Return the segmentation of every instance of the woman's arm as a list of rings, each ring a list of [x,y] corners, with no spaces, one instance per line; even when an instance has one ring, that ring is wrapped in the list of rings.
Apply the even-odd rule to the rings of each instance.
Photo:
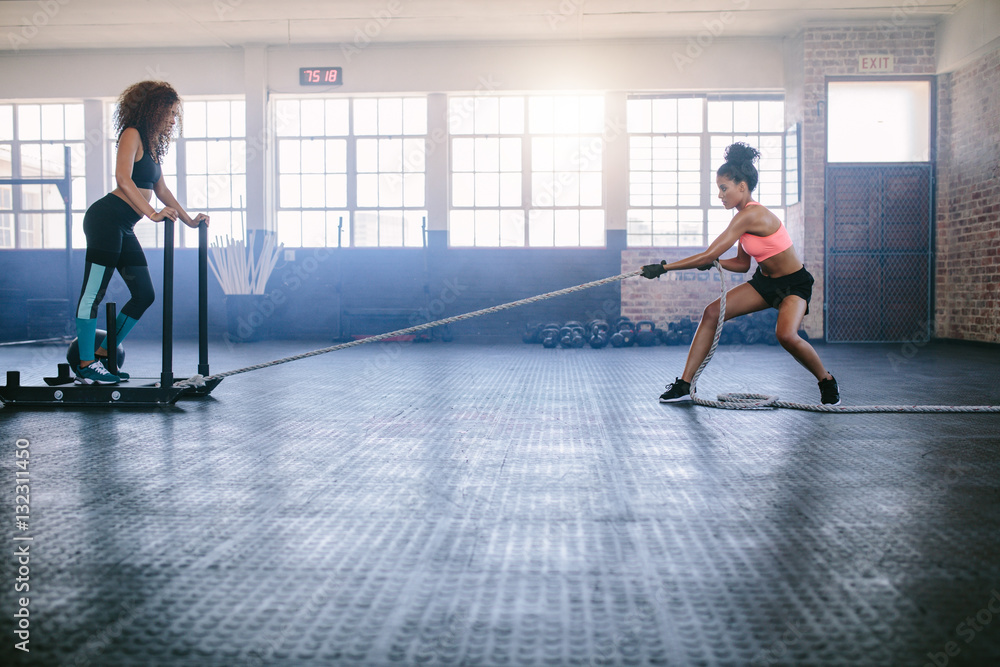
[[[737,256],[732,258],[718,260],[723,269],[735,273],[744,273],[748,271],[751,265],[750,257],[739,243],[737,243]]]
[[[159,200],[169,207],[176,210],[177,216],[187,225],[193,228],[197,228],[202,220],[208,222],[208,216],[204,214],[200,214],[194,218],[189,215],[177,201],[173,194],[166,185],[162,174],[161,177],[154,187],[154,192]]]
[[[734,245],[745,231],[748,223],[747,217],[740,213],[735,216],[726,230],[715,239],[705,251],[671,263],[663,263],[666,271],[682,270],[696,268],[711,264],[718,259]],[[746,272],[750,265],[749,257],[740,245],[736,257],[719,261],[724,269],[735,272]]]
[[[179,218],[189,227],[197,227],[198,223],[191,218],[177,200],[177,199],[167,186],[167,182],[163,180],[163,176],[161,173],[160,178],[153,187],[153,191],[158,199],[167,206],[177,211],[177,218]]]

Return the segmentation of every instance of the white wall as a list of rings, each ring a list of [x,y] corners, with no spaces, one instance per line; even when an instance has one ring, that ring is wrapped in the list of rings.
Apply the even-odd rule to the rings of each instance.
[[[1000,0],[968,0],[955,14],[945,19],[938,25],[937,36],[937,73],[943,73],[952,71],[988,53],[1000,48]]]
[[[298,93],[298,68],[308,66],[343,66],[346,93],[430,91],[434,92],[475,91],[490,85],[500,91],[564,90],[629,91],[756,89],[781,90],[783,81],[781,40],[720,40],[703,47],[692,40],[686,42],[668,41],[576,43],[564,44],[444,44],[395,46],[374,44],[369,46],[340,45],[314,49],[270,49],[268,81],[271,92]]]
[[[34,52],[0,56],[0,99],[40,100],[59,99],[116,98],[129,84],[146,79],[168,80],[182,95],[242,94],[244,90],[244,59],[242,50],[181,51],[161,49],[138,51],[125,50],[102,52]]]
[[[781,39],[735,39],[710,41],[703,46],[691,39],[685,41],[655,41],[548,44],[485,44],[335,45],[311,48],[266,48],[265,72],[244,73],[245,63],[260,63],[259,59],[245,60],[242,49],[193,51],[183,50],[40,52],[0,55],[0,97],[10,99],[114,97],[130,83],[149,78],[167,79],[182,95],[243,94],[247,73],[252,80],[265,80],[270,93],[304,93],[298,85],[298,67],[325,65],[343,67],[345,83],[338,92],[346,93],[477,91],[487,82],[505,91],[549,90],[642,91],[683,90],[781,90],[784,84]]]

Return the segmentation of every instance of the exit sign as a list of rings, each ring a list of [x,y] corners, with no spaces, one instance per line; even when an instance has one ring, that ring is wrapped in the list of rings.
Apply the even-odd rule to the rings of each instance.
[[[859,57],[859,73],[890,73],[894,71],[894,63],[893,56],[889,55],[864,55]]]

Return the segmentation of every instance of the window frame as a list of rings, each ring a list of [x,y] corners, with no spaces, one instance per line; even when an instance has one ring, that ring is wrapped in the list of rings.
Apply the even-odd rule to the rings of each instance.
[[[343,100],[346,105],[346,127],[343,134],[330,134],[325,126],[323,135],[302,133],[300,122],[298,134],[279,134],[279,122],[272,123],[271,133],[275,147],[273,160],[276,225],[279,240],[289,247],[313,247],[288,243],[282,236],[280,217],[285,212],[299,212],[301,222],[306,213],[323,214],[325,218],[325,247],[392,248],[422,248],[425,244],[425,224],[429,199],[427,181],[427,145],[429,134],[429,107],[427,95],[400,94],[343,97],[333,95],[310,96],[289,94],[273,98],[271,118],[277,117],[282,103],[292,101],[300,103],[299,112],[301,120],[301,101]],[[293,139],[306,140],[344,141],[345,169],[344,173],[345,195],[343,207],[310,207],[282,205],[282,177],[295,175],[282,171],[280,142]],[[359,129],[356,117],[358,100],[379,102],[401,100],[400,133],[380,132],[378,128],[372,133]],[[401,180],[402,198],[400,206],[374,205],[359,205],[359,175],[373,176],[378,188],[397,174]],[[373,171],[359,171],[359,142],[363,149],[368,142],[375,142],[375,158],[377,163],[382,149],[399,140],[401,155],[399,172],[377,169]],[[406,100],[418,100],[423,106],[422,132],[406,131]],[[419,174],[424,184],[418,188],[423,203],[419,206],[406,203],[406,174]],[[359,244],[359,218],[375,217],[375,244]],[[382,242],[384,231],[390,234],[396,230],[387,226],[387,220],[398,216],[400,244]],[[407,148],[420,145],[421,170],[408,169]],[[323,171],[323,177],[342,173]],[[304,233],[300,226],[298,239],[301,243]]]
[[[447,235],[449,248],[471,249],[476,248],[528,248],[528,221],[526,195],[530,187],[527,181],[525,165],[531,154],[526,145],[528,96],[524,94],[485,95],[455,94],[448,96],[446,118],[449,160],[447,177],[448,185],[447,204],[448,230]],[[477,205],[475,191],[471,205],[455,204],[456,182],[461,176],[470,177],[475,188],[481,174],[497,175],[497,205]],[[476,131],[476,104],[482,100],[497,100],[497,131]],[[497,170],[480,170],[476,168],[476,150],[481,142],[497,141]],[[504,99],[520,101],[520,119],[514,123],[516,132],[502,128],[501,109]],[[452,122],[455,118],[453,105],[466,105],[471,99],[474,107],[468,110],[468,122],[474,126],[472,132],[454,131]],[[515,174],[518,182],[518,204],[504,204],[503,174]],[[454,244],[456,217],[470,218],[472,243]],[[504,142],[518,142],[518,167],[516,171],[503,169]],[[469,142],[473,149],[471,158],[473,170],[456,170],[459,143]],[[496,244],[477,243],[481,223],[484,219],[491,222],[494,217],[496,221]],[[504,220],[512,217],[520,238],[518,243],[505,242]],[[490,223],[491,237],[494,229]]]
[[[911,75],[890,74],[886,75],[850,76],[827,76],[824,86],[823,114],[824,136],[823,150],[826,162],[839,165],[856,164],[866,164],[870,165],[885,164],[935,164],[937,159],[937,79],[932,75]],[[877,83],[880,82],[886,83],[901,82],[911,83],[916,82],[927,82],[929,86],[928,103],[929,107],[928,126],[928,157],[927,161],[909,162],[894,161],[890,162],[874,161],[859,162],[845,161],[830,162],[828,158],[829,125],[830,117],[828,101],[829,97],[829,88],[831,83]]]
[[[66,230],[66,203],[56,185],[6,185],[0,186],[9,197],[9,207],[0,209],[0,216],[9,216],[10,226],[0,230],[0,240],[10,231],[10,244],[0,245],[0,250],[40,249],[61,250],[83,247],[82,219],[86,209],[86,156],[89,146],[86,134],[84,101],[73,99],[29,100],[8,99],[0,102],[0,106],[11,108],[11,135],[9,139],[0,139],[0,144],[10,147],[10,175],[2,178],[19,179],[46,178],[55,179],[65,177],[64,147],[70,147],[70,170],[71,228]],[[26,139],[20,136],[22,131],[19,109],[24,107],[38,107],[39,121],[38,138]],[[62,124],[61,139],[43,138],[45,107],[61,107]],[[24,175],[23,147],[37,145],[40,158],[38,174]],[[67,138],[67,119],[66,108],[78,106],[79,138]],[[24,208],[25,188],[36,188],[39,196],[38,207]],[[53,159],[51,164],[58,164],[59,176],[45,174],[46,153],[55,153],[58,146],[58,159]],[[26,216],[36,216],[40,218],[36,228],[25,230],[23,223]],[[49,225],[58,230],[55,235],[61,240],[55,243],[47,243]],[[24,244],[25,233],[39,234],[38,243]],[[52,203],[57,197],[59,206],[47,206],[46,202]]]
[[[559,91],[555,92],[532,92],[489,95],[452,94],[448,98],[448,146],[449,154],[447,211],[448,215],[448,243],[451,248],[473,249],[478,248],[570,249],[607,248],[607,204],[604,163],[607,96],[604,92],[582,91]],[[452,132],[451,105],[455,100],[520,98],[522,116],[518,131],[477,132]],[[457,174],[471,174],[474,181],[478,174],[520,173],[520,205],[477,206],[456,204],[453,185]],[[520,171],[477,171],[454,171],[456,141],[492,140],[517,139],[520,143]],[[547,131],[533,127],[533,104],[553,103],[553,109],[559,100],[575,100],[579,120],[583,120],[592,109],[583,108],[581,101],[590,98],[599,103],[600,128],[561,132],[554,127]],[[596,168],[559,169],[556,148],[557,143],[568,145],[576,141],[580,149],[573,154],[578,158],[587,154],[585,149],[595,142],[599,143],[600,153],[595,159]],[[470,215],[473,222],[472,245],[453,243],[455,213]],[[476,241],[480,214],[498,219],[497,244],[480,244]],[[597,174],[599,204],[581,203],[580,196],[584,189],[581,183],[582,174]],[[523,237],[519,244],[504,242],[504,217],[516,213]],[[587,217],[600,217],[600,243],[582,244],[583,228]],[[558,218],[567,218],[571,215],[576,216],[575,243],[558,243],[561,228],[570,228],[569,222],[559,225]],[[576,182],[576,204],[559,203],[558,185],[564,181]],[[552,170],[536,169],[543,142],[552,143]],[[533,242],[540,230],[546,231],[551,226],[552,243]],[[539,197],[546,194],[552,200],[550,204],[540,203]],[[554,185],[547,190],[539,186],[545,180]],[[546,226],[546,218],[552,222]]]
[[[701,132],[637,132],[629,130],[628,177],[626,181],[626,248],[695,248],[706,247],[718,234],[719,216],[712,213],[718,208],[714,183],[715,172],[721,162],[721,156],[712,156],[713,138],[730,137],[737,141],[747,136],[757,148],[761,136],[774,137],[780,156],[781,169],[780,196],[781,206],[768,205],[782,217],[788,205],[785,180],[784,141],[785,123],[782,117],[780,129],[761,131],[759,121],[756,131],[712,131],[710,120],[711,104],[715,102],[781,102],[783,117],[786,94],[778,92],[740,94],[730,93],[685,93],[629,94],[626,100],[645,99],[702,99]],[[700,159],[699,171],[703,184],[700,190],[700,202],[698,206],[632,206],[632,138],[636,136],[648,136],[699,137]],[[677,222],[676,243],[669,245],[654,245],[655,229],[640,234],[649,237],[649,242],[639,242],[634,238],[641,233],[632,231],[633,224],[643,221],[633,219],[633,215],[640,211],[649,213],[647,220],[654,221],[657,214],[674,213]],[[699,244],[682,243],[681,238],[694,235],[680,232],[684,217],[693,218],[694,211],[700,211],[701,237]],[[692,218],[686,224],[697,224]],[[636,173],[658,173],[641,171]]]

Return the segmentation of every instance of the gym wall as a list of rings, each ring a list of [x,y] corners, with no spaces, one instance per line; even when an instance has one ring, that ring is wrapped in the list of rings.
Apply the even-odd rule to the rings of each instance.
[[[247,140],[266,137],[265,114],[253,102],[272,95],[309,93],[297,85],[298,68],[318,64],[343,65],[345,82],[336,95],[428,93],[523,92],[562,90],[608,91],[624,105],[625,92],[726,90],[732,92],[778,92],[782,89],[783,59],[781,39],[714,39],[689,62],[677,67],[674,57],[690,48],[687,40],[657,40],[592,44],[456,44],[332,46],[307,48],[252,48],[242,52],[161,50],[62,54],[20,54],[0,57],[0,89],[17,92],[17,99],[83,98],[99,105],[97,98],[113,98],[130,82],[155,75],[171,81],[182,95],[247,95]],[[280,263],[267,290],[279,293],[267,305],[271,335],[294,338],[335,335],[350,311],[410,309],[438,317],[481,308],[617,274],[625,244],[626,168],[605,171],[606,241],[605,248],[516,249],[448,248],[446,235],[447,183],[431,181],[428,188],[428,272],[422,249],[345,248],[318,261],[312,249],[297,250],[293,261]],[[516,340],[525,321],[585,319],[589,313],[613,319],[620,311],[618,286],[609,286],[455,325],[455,335]],[[76,291],[83,268],[83,251],[76,251],[67,277],[63,250],[0,251],[0,271],[17,277],[4,299],[23,308],[28,299],[65,298],[67,281]],[[183,249],[176,254],[174,333],[179,337],[196,335],[194,251]],[[102,149],[88,152],[88,196],[90,202],[104,195],[106,166]],[[247,219],[249,229],[267,228],[271,214],[264,197],[248,188]],[[371,316],[366,323],[359,314],[351,324],[371,333],[397,328],[409,317]],[[226,311],[222,293],[211,279],[210,316],[213,332],[225,331]],[[156,303],[131,336],[155,339],[160,336],[161,304]],[[0,318],[0,337],[9,340],[27,335],[24,318]],[[162,252],[146,249],[157,295],[161,295]],[[248,185],[254,168],[262,173],[272,165],[264,159],[248,163]],[[110,290],[120,303],[128,297],[116,277]],[[750,58],[754,68],[732,68],[731,63]]]
[[[936,216],[936,336],[942,338],[1000,343],[1000,204],[1000,85],[1000,50],[996,50],[938,78],[939,139],[938,146]]]
[[[827,75],[856,75],[859,54],[893,54],[899,74],[933,74],[952,68],[938,76],[938,142],[936,336],[993,342],[999,341],[996,286],[997,183],[995,142],[982,142],[982,136],[998,137],[998,20],[976,15],[991,7],[987,0],[974,0],[937,30],[909,15],[892,24],[809,27],[782,40],[718,39],[683,69],[672,58],[690,45],[682,41],[548,45],[369,45],[346,61],[344,94],[475,91],[491,85],[497,92],[566,89],[648,92],[680,91],[785,92],[786,124],[802,123],[803,163],[802,202],[786,208],[786,224],[807,265],[817,278],[815,301],[804,326],[812,338],[823,334],[823,179],[825,159],[825,121],[821,115]],[[684,249],[625,249],[624,214],[608,209],[605,249],[448,249],[445,216],[430,216],[427,275],[420,249],[343,249],[332,259],[317,260],[310,248],[297,251],[295,260],[279,265],[268,291],[281,290],[282,336],[293,337],[324,335],[343,323],[316,316],[318,311],[368,306],[424,308],[433,300],[454,284],[460,287],[439,315],[451,315],[627,271],[651,260],[682,256]],[[155,75],[172,81],[184,95],[226,94],[301,93],[293,80],[299,66],[339,63],[345,51],[338,45],[314,49],[271,48],[246,51],[174,51],[16,54],[0,56],[0,88],[20,99],[112,98],[129,82]],[[581,319],[592,313],[612,317],[620,314],[664,323],[684,314],[697,319],[705,303],[718,295],[715,280],[674,277],[670,289],[658,281],[633,281],[471,321],[456,327],[459,334],[513,340],[526,320]],[[4,276],[0,339],[24,337],[26,300],[63,296],[82,274],[83,254],[76,251],[67,277],[62,250],[0,251],[0,269]],[[195,252],[182,249],[177,256],[175,320],[177,336],[195,335]],[[624,210],[627,173],[605,172],[606,203]],[[133,335],[158,339],[160,311],[156,303]],[[212,280],[211,317],[214,328],[225,327],[226,312],[221,292]],[[147,252],[158,293],[162,253]],[[251,228],[264,226],[268,213],[264,209],[247,216]],[[448,201],[443,185],[432,185],[427,200]],[[87,199],[97,199],[105,185],[92,177]],[[669,299],[665,294],[679,284],[684,288]]]

